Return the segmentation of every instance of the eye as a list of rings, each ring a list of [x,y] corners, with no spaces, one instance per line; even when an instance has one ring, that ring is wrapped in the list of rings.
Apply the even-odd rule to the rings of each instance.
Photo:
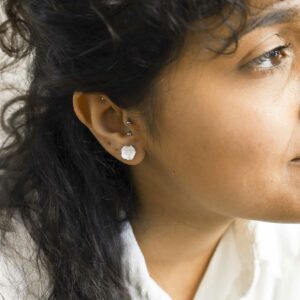
[[[267,52],[257,58],[256,58],[249,63],[245,66],[243,67],[251,72],[256,73],[266,73],[273,72],[277,69],[281,67],[285,67],[283,62],[285,58],[289,56],[286,50],[287,49],[291,48],[291,43],[289,43],[275,48],[270,51]]]

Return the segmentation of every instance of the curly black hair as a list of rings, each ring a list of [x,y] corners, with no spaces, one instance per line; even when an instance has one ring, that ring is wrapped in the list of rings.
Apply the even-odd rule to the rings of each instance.
[[[123,277],[124,273],[121,265],[122,247],[120,241],[120,231],[124,222],[131,219],[138,210],[138,201],[130,178],[129,167],[108,154],[91,133],[76,117],[72,104],[73,91],[98,92],[106,94],[120,108],[138,110],[145,118],[148,132],[156,139],[159,134],[159,108],[161,104],[155,94],[155,80],[165,67],[177,59],[184,47],[188,31],[203,33],[199,42],[218,55],[226,54],[229,45],[238,44],[238,38],[246,23],[248,4],[241,0],[85,0],[2,0],[2,20],[0,24],[0,48],[9,59],[3,61],[0,68],[2,74],[28,58],[26,72],[29,83],[28,88],[1,104],[1,125],[6,137],[0,149],[1,187],[0,203],[2,243],[5,239],[5,233],[11,230],[13,216],[18,213],[37,247],[36,262],[47,270],[51,284],[47,299],[130,299]],[[228,26],[230,35],[224,37],[218,36],[218,26]],[[210,40],[222,41],[219,48],[210,48]],[[231,16],[235,16],[235,23],[231,22]],[[121,210],[126,213],[120,218]],[[10,111],[15,104],[20,105]],[[214,22],[203,22],[209,19]]]

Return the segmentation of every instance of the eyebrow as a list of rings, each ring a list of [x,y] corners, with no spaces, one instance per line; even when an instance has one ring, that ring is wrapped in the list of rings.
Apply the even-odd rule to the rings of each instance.
[[[300,7],[295,7],[297,8],[273,9],[271,10],[266,13],[261,14],[250,17],[248,22],[247,23],[245,28],[240,35],[244,35],[258,28],[265,27],[277,24],[290,23],[288,22],[300,21]],[[300,27],[300,22],[299,25]]]

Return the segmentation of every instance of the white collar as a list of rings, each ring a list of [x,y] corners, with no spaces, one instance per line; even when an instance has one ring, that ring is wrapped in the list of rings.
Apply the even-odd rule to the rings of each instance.
[[[150,300],[173,300],[156,282],[150,275],[148,271],[144,256],[138,244],[133,232],[132,227],[129,221],[125,221],[127,222],[122,225],[124,226],[121,233],[121,238],[125,252],[122,258],[122,263],[124,268],[125,276],[124,280],[129,290],[131,298],[133,300],[149,299]]]
[[[279,251],[270,251],[270,248],[276,247],[276,239],[275,232],[269,229],[264,230],[265,226],[260,226],[258,231],[258,225],[268,224],[267,223],[250,220],[236,219],[229,227],[222,237],[216,248],[203,278],[195,294],[194,300],[206,299],[210,299],[213,291],[213,300],[238,299],[246,294],[254,280],[255,275],[259,270],[259,261],[264,261],[266,270],[276,277],[281,275]],[[125,279],[133,300],[147,299],[156,300],[172,300],[169,294],[159,286],[157,282],[151,277],[148,271],[144,256],[138,244],[133,232],[130,222],[126,220],[121,235],[125,250],[122,260],[125,273]]]
[[[228,299],[233,299],[233,296],[237,295],[241,296],[246,293],[252,282],[254,275],[254,250],[252,246],[253,237],[249,228],[249,222],[241,219],[236,219],[231,225],[224,234],[215,251],[212,257],[206,272],[196,292],[194,299],[210,299],[213,291],[214,298],[215,300]]]

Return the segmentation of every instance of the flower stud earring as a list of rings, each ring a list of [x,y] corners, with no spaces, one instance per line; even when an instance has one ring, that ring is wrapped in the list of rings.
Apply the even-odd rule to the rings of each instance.
[[[128,146],[126,145],[121,148],[121,157],[126,160],[133,160],[135,156],[136,152],[135,148],[131,145]]]

